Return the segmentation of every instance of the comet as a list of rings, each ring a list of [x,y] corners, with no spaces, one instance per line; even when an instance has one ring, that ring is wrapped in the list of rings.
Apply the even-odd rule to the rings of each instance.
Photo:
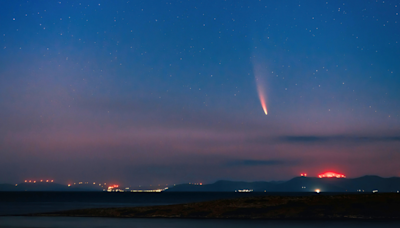
[[[261,90],[259,85],[258,87],[258,93],[261,105],[266,116],[267,115],[268,115],[267,107],[266,102],[266,97],[263,92],[261,87]]]
[[[268,115],[267,102],[267,92],[268,88],[267,83],[267,75],[268,75],[266,66],[265,61],[253,59],[253,69],[256,85],[257,91],[261,105],[265,115]]]
[[[256,77],[257,89],[257,90],[259,97],[260,102],[263,110],[266,116],[267,114],[268,116],[267,103],[267,98],[264,86],[263,80],[259,80],[261,79]]]

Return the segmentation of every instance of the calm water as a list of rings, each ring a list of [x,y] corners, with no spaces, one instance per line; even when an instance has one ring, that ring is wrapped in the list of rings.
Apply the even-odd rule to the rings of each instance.
[[[211,228],[216,228],[227,227],[231,228],[242,227],[252,227],[259,228],[264,227],[273,228],[277,227],[282,228],[331,228],[335,227],[344,228],[356,228],[360,227],[367,228],[379,228],[383,227],[391,228],[400,227],[400,221],[393,222],[383,221],[299,221],[259,221],[237,220],[198,220],[176,219],[121,219],[99,218],[69,218],[61,217],[55,218],[33,217],[0,217],[0,227],[5,228],[89,228],[120,228],[124,227],[137,228],[147,227],[150,228],[154,227],[161,228],[187,228],[185,227],[198,228],[202,227]]]
[[[232,198],[241,196],[237,194],[205,193],[118,193],[96,192],[0,192],[0,215],[21,215],[33,213],[53,212],[76,209],[95,208],[126,207],[161,205],[165,205],[203,201],[226,198]]]
[[[363,227],[367,228],[371,227],[400,227],[400,221],[396,222],[375,221],[371,222],[359,221],[315,221],[311,222],[305,221],[256,221],[234,220],[198,220],[176,219],[128,219],[106,218],[78,218],[56,217],[30,217],[18,216],[14,217],[6,215],[19,215],[42,212],[50,212],[84,208],[99,208],[133,206],[144,206],[173,204],[206,201],[210,200],[265,195],[274,195],[274,193],[202,193],[118,193],[89,192],[0,192],[0,228],[45,228],[49,227],[56,228],[84,228],[141,227],[172,227],[176,228],[185,227],[205,227],[209,228],[218,227],[265,227],[296,228],[303,227],[307,228],[336,227],[344,228]],[[287,195],[283,193],[279,193],[279,195]],[[288,195],[296,195],[292,193],[288,193]]]
[[[76,209],[93,208],[127,207],[161,205],[165,205],[205,201],[221,199],[267,195],[272,195],[275,193],[187,193],[169,192],[157,193],[118,193],[96,192],[0,192],[0,215],[23,215],[33,213],[53,212]],[[276,193],[274,194],[284,195],[285,193]],[[294,193],[286,193],[287,194],[294,195]],[[303,195],[306,193],[298,193]]]

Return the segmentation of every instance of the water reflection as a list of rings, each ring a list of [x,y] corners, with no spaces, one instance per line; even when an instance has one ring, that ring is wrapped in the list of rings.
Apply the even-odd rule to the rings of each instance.
[[[273,228],[277,227],[282,228],[321,228],[319,227],[330,228],[336,227],[345,228],[352,228],[361,227],[366,228],[379,227],[396,228],[400,227],[400,221],[265,221],[243,220],[217,220],[173,219],[125,219],[103,218],[79,218],[57,217],[52,218],[44,217],[0,217],[0,227],[5,228],[79,228],[118,228],[123,227],[140,228],[144,227],[181,228],[187,227],[196,228],[204,227],[211,228],[216,228],[227,227],[232,228],[241,227],[264,227]]]

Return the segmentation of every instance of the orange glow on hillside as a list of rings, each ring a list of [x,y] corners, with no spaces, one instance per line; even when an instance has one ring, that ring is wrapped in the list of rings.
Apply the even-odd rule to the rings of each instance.
[[[338,173],[334,172],[326,172],[317,176],[320,178],[345,178],[347,177],[343,174]]]

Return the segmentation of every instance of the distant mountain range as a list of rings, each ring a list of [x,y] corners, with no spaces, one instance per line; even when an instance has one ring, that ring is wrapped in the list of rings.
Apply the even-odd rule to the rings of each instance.
[[[396,192],[400,191],[400,177],[384,178],[377,176],[364,176],[357,178],[350,179],[348,178],[326,178],[304,177],[296,177],[288,181],[282,181],[278,182],[274,181],[270,182],[262,182],[264,181],[254,182],[232,181],[221,180],[211,184],[198,185],[192,184],[179,184],[166,190],[166,192],[233,192],[246,189],[256,192],[314,192],[318,190],[321,192],[370,192],[374,191],[383,192]],[[0,191],[104,191],[101,187],[93,185],[74,185],[70,187],[55,183],[22,183],[17,185],[7,184],[0,184]]]
[[[218,181],[212,184],[199,185],[189,184],[183,184],[177,185],[167,190],[170,192],[231,192],[246,189],[256,192],[315,192],[318,190],[321,192],[370,192],[374,191],[383,192],[395,192],[400,191],[400,178],[396,177],[388,178],[384,178],[377,176],[365,176],[353,179],[343,178],[325,178],[303,177],[297,177],[285,182],[248,182],[226,181],[224,180]]]
[[[74,185],[70,187],[69,187],[65,185],[54,183],[22,183],[17,185],[9,184],[0,184],[0,191],[103,191],[103,189],[98,186],[86,185]]]

